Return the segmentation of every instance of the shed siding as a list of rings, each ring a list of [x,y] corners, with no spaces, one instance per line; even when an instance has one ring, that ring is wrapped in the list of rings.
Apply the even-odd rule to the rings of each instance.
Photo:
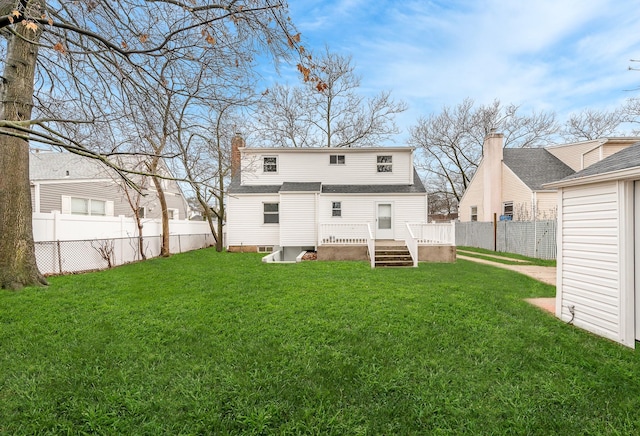
[[[297,194],[287,193],[280,193],[280,227],[282,230],[280,233],[280,245],[284,247],[289,246],[315,246],[317,241],[316,228],[316,194],[312,193]]]
[[[568,320],[572,318],[569,308],[575,307],[573,324],[615,340],[620,337],[620,275],[618,258],[619,246],[619,196],[617,183],[610,182],[584,187],[567,187],[562,190],[561,249],[562,259],[559,264],[561,268],[561,281],[558,296],[561,300],[561,319]]]
[[[412,153],[406,151],[400,152],[379,151],[351,153],[342,152],[338,149],[333,153],[296,153],[286,152],[278,153],[278,149],[253,150],[243,153],[242,162],[242,185],[277,185],[287,182],[316,182],[321,181],[325,184],[352,184],[356,185],[377,184],[411,184],[413,175]],[[392,173],[377,173],[377,155],[392,155]],[[265,156],[277,156],[277,173],[263,173],[262,161]],[[345,165],[329,165],[329,154],[345,154]]]
[[[227,223],[227,245],[235,246],[248,245],[265,245],[272,246],[279,245],[280,237],[280,224],[264,224],[263,220],[264,214],[263,203],[277,203],[281,200],[278,194],[273,195],[262,195],[250,196],[246,195],[228,196],[227,212],[229,219]]]

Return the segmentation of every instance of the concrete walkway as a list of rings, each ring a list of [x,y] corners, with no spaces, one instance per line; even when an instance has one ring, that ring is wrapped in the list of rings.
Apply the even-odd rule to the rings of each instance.
[[[470,256],[465,256],[460,250],[456,258],[493,266],[514,271],[526,275],[549,285],[556,286],[556,267],[549,267],[529,265],[512,265],[495,262]],[[555,313],[555,298],[535,298],[526,299],[524,300],[550,313]],[[491,257],[513,261],[513,259],[502,257],[498,255],[491,255]]]

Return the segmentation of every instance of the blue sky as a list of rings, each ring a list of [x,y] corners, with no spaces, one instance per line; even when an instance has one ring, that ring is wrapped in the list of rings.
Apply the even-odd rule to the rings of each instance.
[[[601,110],[614,108],[630,97],[640,96],[640,71],[629,71],[630,59],[640,59],[640,4],[633,0],[466,0],[407,1],[378,0],[289,0],[291,19],[302,33],[304,45],[318,52],[327,44],[333,52],[352,56],[357,73],[362,77],[362,93],[374,94],[382,90],[389,90],[395,98],[405,100],[411,108],[396,120],[405,133],[397,139],[401,144],[406,139],[408,127],[415,124],[420,116],[440,112],[443,106],[455,106],[468,96],[480,104],[498,99],[504,104],[512,103],[521,105],[524,114],[536,110],[554,110],[562,120],[570,113],[586,108]],[[296,82],[285,73],[278,81],[291,84]]]

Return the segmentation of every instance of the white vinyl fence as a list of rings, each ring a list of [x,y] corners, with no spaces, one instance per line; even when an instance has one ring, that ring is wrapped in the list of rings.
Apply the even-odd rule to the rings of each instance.
[[[456,245],[461,246],[467,246],[518,254],[530,257],[544,259],[556,259],[556,220],[545,220],[543,221],[503,221],[497,222],[494,230],[494,224],[490,222],[472,222],[456,223],[455,227],[456,235]]]
[[[143,259],[140,252],[137,228],[134,218],[118,217],[98,217],[61,214],[56,212],[50,214],[34,213],[33,220],[36,259],[38,267],[43,274],[62,274],[104,269]],[[200,221],[170,220],[170,253],[179,253],[211,246],[215,243],[207,222]],[[147,259],[160,255],[161,239],[161,221],[157,219],[145,219],[143,223],[143,252]]]

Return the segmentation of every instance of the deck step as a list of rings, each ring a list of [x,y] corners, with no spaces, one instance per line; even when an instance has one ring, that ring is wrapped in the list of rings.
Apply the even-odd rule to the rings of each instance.
[[[395,247],[380,247],[375,249],[375,267],[413,267],[413,260],[407,247],[399,246]]]

